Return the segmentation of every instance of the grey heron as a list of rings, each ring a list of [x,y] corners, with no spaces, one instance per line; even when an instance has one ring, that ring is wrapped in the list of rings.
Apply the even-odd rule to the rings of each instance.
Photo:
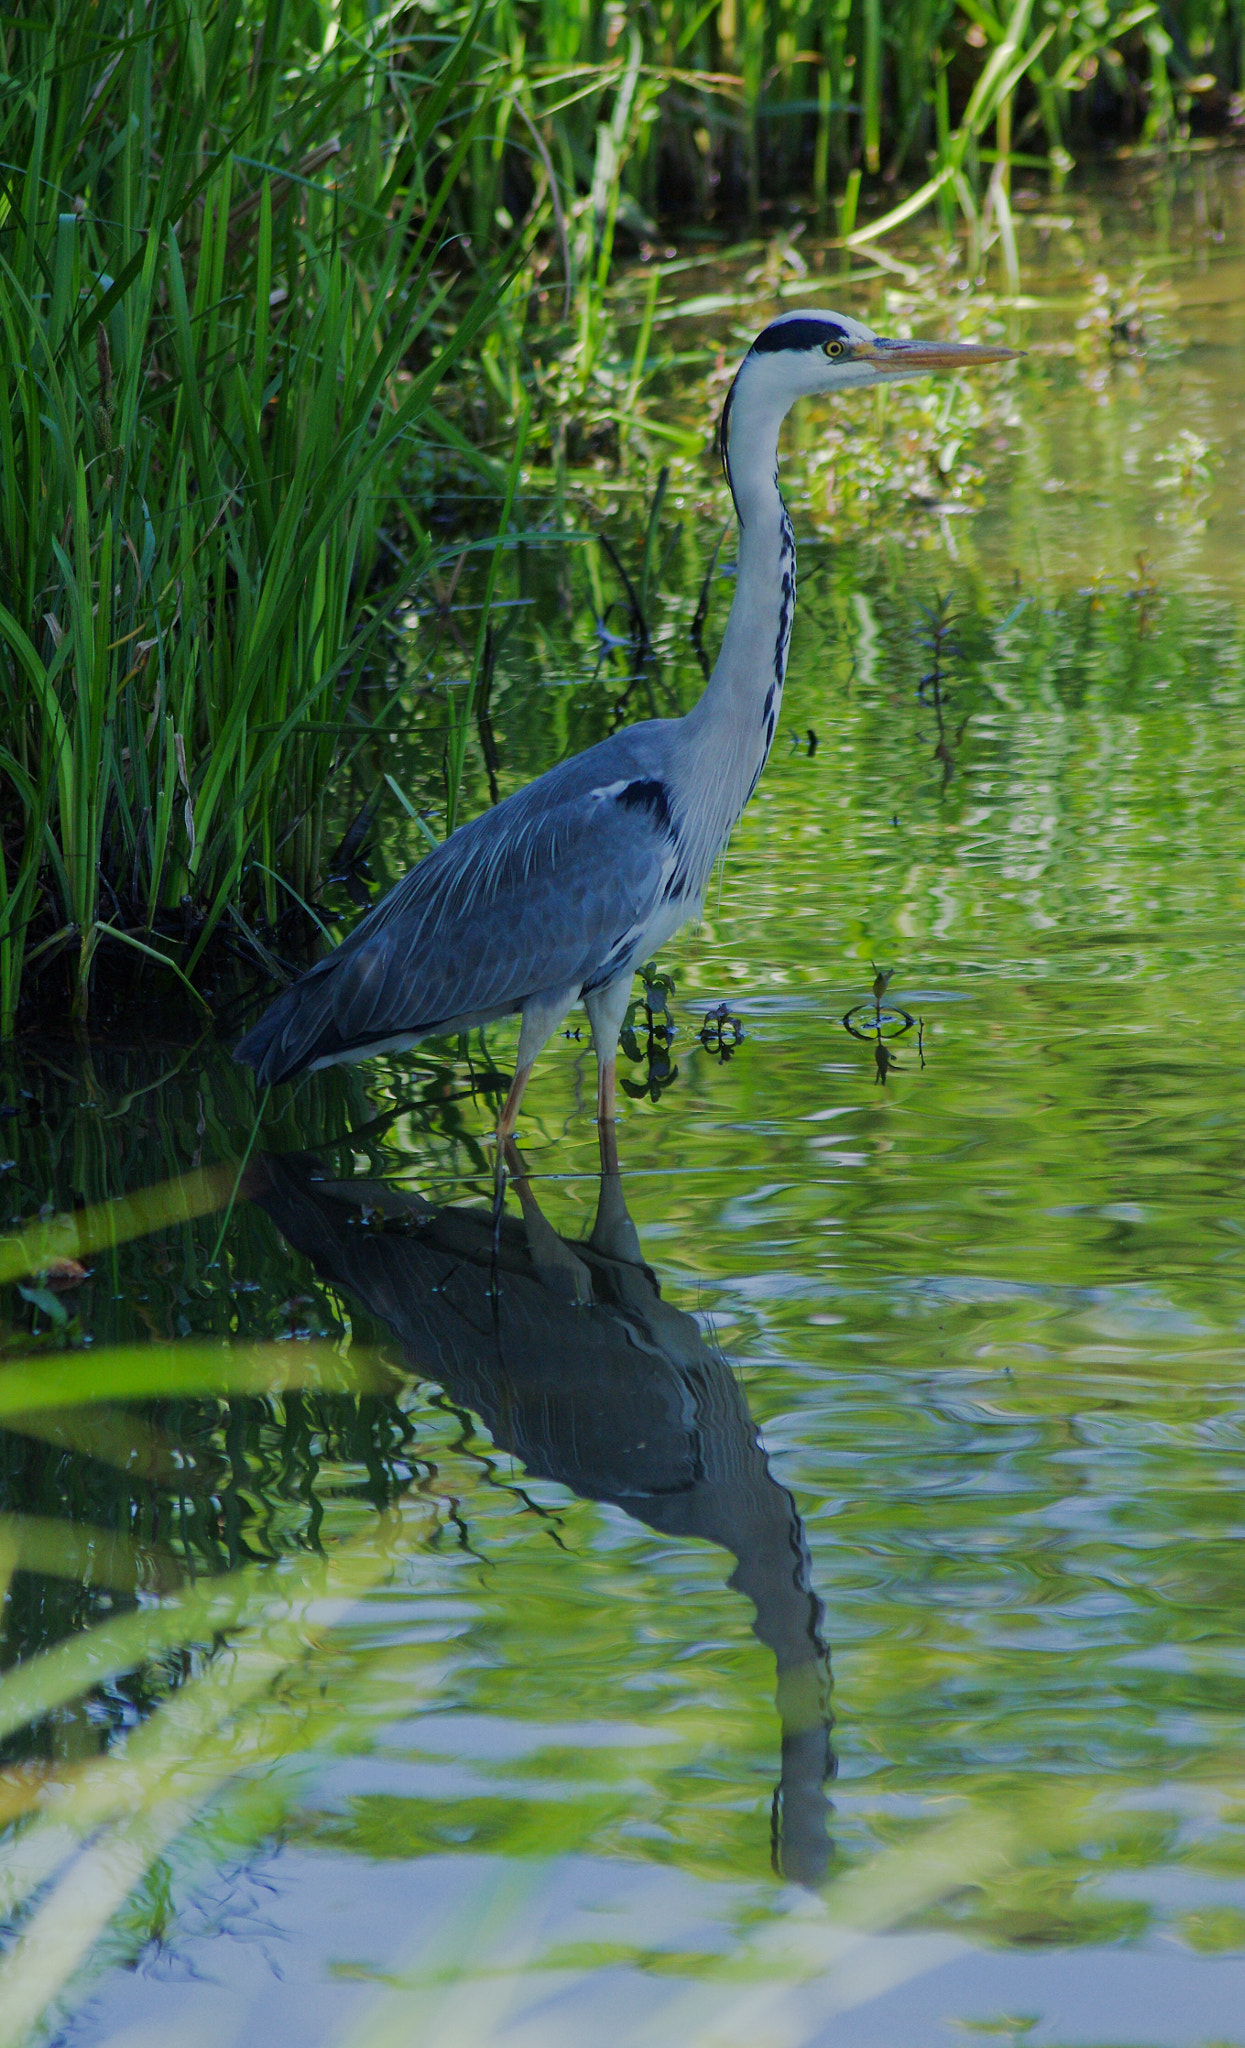
[[[615,1060],[635,970],[699,912],[713,867],[755,788],[775,735],[795,606],[795,538],[778,486],[778,438],[786,414],[799,398],[1008,359],[1017,351],[995,345],[881,338],[853,318],[805,309],[779,316],[753,342],[730,388],[721,419],[720,450],[740,529],[736,586],[720,652],[702,696],[686,717],[638,722],[562,763],[459,828],[394,886],[329,956],[284,990],[235,1050],[263,1085],[289,1080],[305,1072],[410,1047],[429,1034],[461,1032],[516,1013],[521,1020],[515,1074],[498,1123],[499,1149],[512,1136],[535,1057],[577,1002],[587,1010],[598,1069],[598,1114],[603,1162],[614,1163]]]

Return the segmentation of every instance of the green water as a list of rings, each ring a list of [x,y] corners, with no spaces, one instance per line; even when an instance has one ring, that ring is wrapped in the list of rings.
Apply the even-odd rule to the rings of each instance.
[[[826,2048],[922,2048],[967,2038],[1141,2048],[1245,2041],[1245,1709],[1243,1072],[1245,167],[1233,161],[1049,206],[1069,228],[1024,228],[1026,306],[1002,316],[1029,354],[972,453],[982,476],[962,503],[890,504],[835,544],[823,494],[803,527],[800,610],[780,740],[697,930],[671,948],[673,1041],[636,1019],[617,1186],[599,1198],[587,1035],[554,1043],[529,1089],[521,1136],[545,1223],[489,1233],[489,1123],[513,1047],[504,1033],[317,1080],[271,1106],[237,1205],[100,1252],[79,1287],[5,1292],[5,1371],[33,1350],[53,1398],[68,1346],[143,1346],[173,1360],[183,1339],[265,1340],[358,1362],[370,1392],[298,1391],[224,1402],[188,1382],[147,1406],[47,1407],[0,1437],[10,1584],[0,1656],[5,1667],[210,1575],[367,1547],[383,1564],[344,1606],[314,1605],[225,1781],[143,1866],[48,2024],[75,2043],[823,2042]],[[0,1194],[12,1222],[135,1190],[246,1150],[254,1098],[221,1049],[25,1046],[7,1063]],[[582,550],[532,546],[490,704],[502,788],[610,729],[631,657],[596,640]],[[9,1860],[20,1871],[30,1787],[68,1783],[169,1694],[231,1660],[235,1637],[205,1629],[190,1648],[119,1670],[5,1739]],[[715,533],[684,494],[653,623],[660,664],[633,684],[624,716],[692,698],[699,674],[685,634]],[[412,699],[391,754],[416,802],[436,797],[439,692]],[[461,655],[426,625],[412,643],[412,674],[451,680]],[[815,420],[795,427],[791,508],[817,484]],[[942,597],[953,609],[936,705],[923,611]],[[383,827],[378,873],[409,861],[420,839],[396,807]],[[960,1819],[967,1832],[932,1875],[919,1850]],[[1144,333],[1111,341],[1100,312],[1128,304]],[[881,326],[889,278],[854,288]],[[716,583],[710,645],[730,596]]]

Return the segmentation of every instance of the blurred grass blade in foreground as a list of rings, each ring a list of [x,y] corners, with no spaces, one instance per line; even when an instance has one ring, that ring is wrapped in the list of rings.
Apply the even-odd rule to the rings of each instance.
[[[322,1687],[305,1687],[296,1708],[287,1688],[297,1670],[325,1644],[364,1592],[387,1576],[410,1543],[401,1516],[387,1516],[329,1555],[292,1566],[252,1567],[226,1583],[151,1614],[129,1617],[128,1648],[137,1658],[227,1627],[229,1642],[129,1736],[123,1748],[44,1787],[38,1798],[48,1807],[0,1851],[0,1914],[8,1919],[63,1866],[62,1874],[22,1926],[0,1969],[0,2048],[17,2048],[46,2011],[155,1857],[230,1776],[273,1763],[313,1744],[340,1714],[341,1702]],[[5,1718],[7,1689],[16,1684],[24,1712],[33,1717],[64,1697],[64,1672],[53,1651],[30,1672],[0,1680],[0,1726]],[[79,1672],[92,1662],[88,1637]],[[287,1691],[275,1699],[272,1688],[284,1677]]]
[[[188,1222],[222,1209],[233,1197],[238,1181],[238,1167],[229,1161],[198,1169],[160,1184],[24,1227],[18,1232],[0,1237],[0,1284],[55,1268],[57,1261],[80,1260],[170,1224]]]
[[[190,1341],[64,1353],[0,1367],[0,1418],[20,1419],[27,1413],[126,1401],[148,1401],[178,1397],[276,1395],[294,1387],[353,1394],[375,1392],[393,1383],[393,1370],[376,1355],[353,1350],[346,1354],[332,1341],[280,1341],[250,1345]]]

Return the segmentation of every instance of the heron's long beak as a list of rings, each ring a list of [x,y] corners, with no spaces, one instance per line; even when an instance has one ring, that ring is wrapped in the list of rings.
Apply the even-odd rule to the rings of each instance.
[[[872,340],[853,343],[852,358],[876,364],[879,371],[912,374],[928,371],[955,369],[1015,359],[1025,352],[991,344],[924,340],[901,340],[876,337]]]

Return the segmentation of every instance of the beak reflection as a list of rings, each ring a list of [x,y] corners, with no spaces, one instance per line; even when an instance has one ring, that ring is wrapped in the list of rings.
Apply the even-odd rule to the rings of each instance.
[[[480,1416],[497,1446],[513,1453],[532,1475],[555,1480],[584,1498],[613,1504],[655,1531],[715,1543],[735,1558],[728,1584],[753,1603],[755,1633],[775,1656],[782,1770],[773,1806],[773,1858],[780,1875],[811,1887],[823,1878],[830,1860],[825,1782],[833,1773],[829,1665],[804,1529],[792,1497],[774,1478],[741,1389],[726,1358],[709,1344],[697,1320],[663,1300],[653,1273],[644,1263],[617,1172],[602,1174],[593,1232],[583,1243],[568,1243],[545,1220],[525,1175],[516,1177],[522,1218],[501,1217],[499,1233],[489,1209],[433,1205],[385,1182],[329,1180],[310,1156],[259,1158],[248,1172],[248,1190],[292,1246],[310,1258],[321,1278],[342,1288],[393,1331],[412,1373],[439,1383],[453,1403]],[[392,1229],[358,1229],[363,1210],[394,1220]]]

